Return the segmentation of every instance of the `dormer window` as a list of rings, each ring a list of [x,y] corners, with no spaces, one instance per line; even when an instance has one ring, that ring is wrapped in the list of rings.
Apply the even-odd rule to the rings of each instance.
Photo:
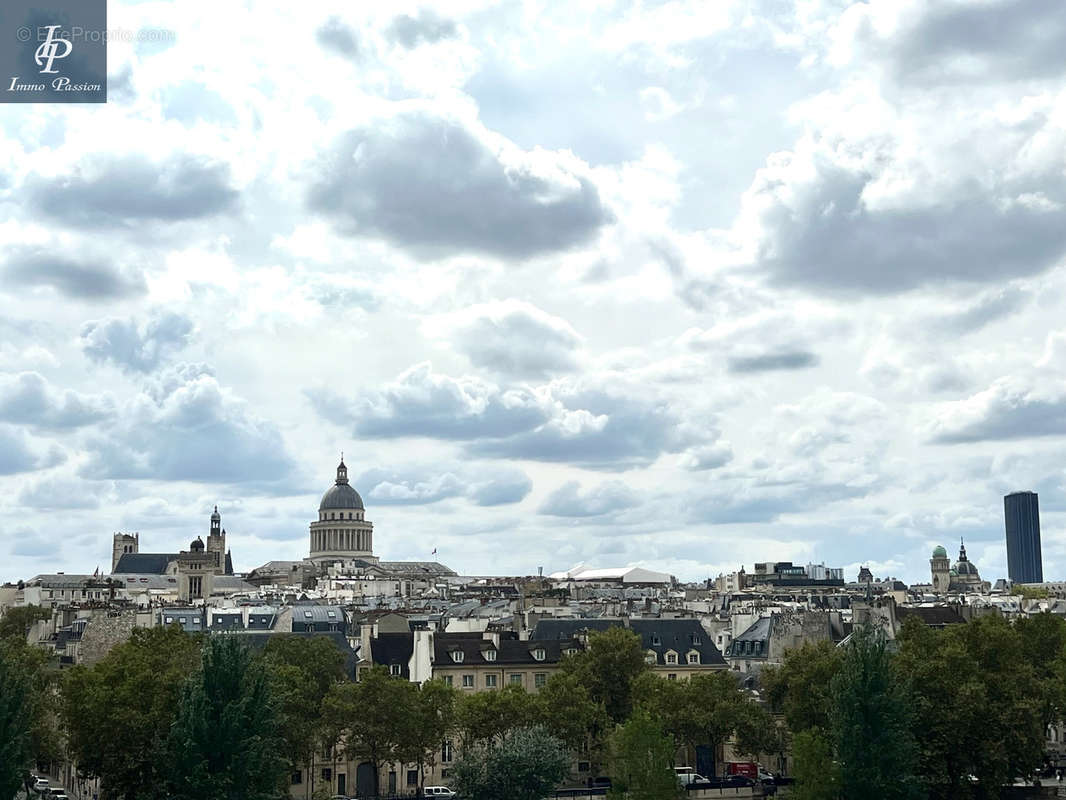
[[[688,653],[688,663],[692,665],[698,665],[700,662],[700,658],[699,654],[695,652]]]
[[[645,656],[645,662],[650,665],[655,665],[657,662],[657,656],[655,652],[649,651]]]
[[[677,657],[677,653],[671,651],[666,654],[666,664],[678,664]]]
[[[452,658],[455,663],[462,663],[464,659],[464,652],[461,650],[453,650],[451,654]]]
[[[662,642],[661,641],[661,637],[657,634],[652,634],[652,646],[661,646]]]
[[[538,647],[532,651],[532,656],[535,660],[539,661],[543,661],[546,656],[544,649]]]
[[[693,634],[691,637],[691,643],[697,646],[701,644],[701,636]]]
[[[495,661],[497,657],[497,653],[495,649],[490,649],[483,651],[483,656],[486,661]]]

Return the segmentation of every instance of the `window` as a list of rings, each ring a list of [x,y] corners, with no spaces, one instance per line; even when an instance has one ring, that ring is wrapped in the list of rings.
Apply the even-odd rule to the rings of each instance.
[[[486,661],[496,661],[497,653],[495,649],[488,649],[483,652],[483,656]]]
[[[546,673],[534,673],[534,687],[537,688],[543,687],[545,685],[547,677]]]
[[[453,760],[453,749],[451,741],[446,740],[442,743],[441,752],[441,759],[442,763],[451,763]]]
[[[645,662],[650,665],[653,665],[657,663],[657,657],[656,653],[652,652],[648,652],[645,657]]]
[[[444,781],[450,777],[450,770],[448,769],[442,769],[441,772],[441,777]]]
[[[464,674],[462,677],[462,684],[463,688],[474,688],[474,675],[470,674]]]
[[[406,782],[409,787],[413,786],[417,786],[418,782],[418,770],[407,770],[406,777]]]
[[[691,637],[691,643],[697,646],[701,644],[701,636],[694,634]]]
[[[588,772],[590,769],[590,762],[586,761],[579,761],[577,767],[579,772]]]
[[[700,657],[698,653],[690,653],[688,656],[688,664],[700,664]]]
[[[672,674],[668,674],[668,680],[676,680],[678,675],[670,673]]]
[[[322,768],[321,773],[321,779],[325,781],[332,781],[332,772],[331,768]]]
[[[327,616],[330,618],[336,618],[336,612],[332,610],[328,610],[330,611],[327,611]]]
[[[166,624],[170,624],[174,621],[173,617],[169,616],[165,617],[165,622]]]
[[[400,664],[391,664],[390,667],[390,674],[394,676],[400,676],[402,673],[402,669]]]
[[[661,637],[657,634],[652,634],[652,646],[661,646]]]
[[[545,658],[545,650],[542,648],[537,648],[532,651],[532,655],[535,660],[539,661],[543,661]]]
[[[464,659],[464,655],[463,651],[459,650],[453,650],[451,654],[454,662],[457,663],[462,663]]]
[[[302,771],[296,771],[291,774],[290,781],[292,785],[298,785],[302,784]]]
[[[453,675],[444,675],[443,678],[445,684],[449,686],[453,686]]]
[[[497,676],[494,674],[489,674],[485,676],[485,684],[486,688],[497,688]]]
[[[304,617],[308,619],[312,618],[313,615],[311,611],[305,611],[304,613]]]
[[[668,652],[666,655],[666,660],[667,664],[677,664],[677,654],[673,652]]]
[[[522,685],[523,681],[523,675],[519,673],[512,673],[509,677],[510,684],[515,685]]]

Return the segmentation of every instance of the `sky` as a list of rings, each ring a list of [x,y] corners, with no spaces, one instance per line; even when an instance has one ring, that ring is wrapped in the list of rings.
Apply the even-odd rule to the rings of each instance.
[[[455,0],[435,6],[398,3],[109,3],[109,102],[105,105],[0,104],[0,580],[109,568],[112,533],[139,531],[142,552],[175,552],[206,531],[217,503],[237,570],[308,555],[308,529],[342,452],[385,560],[439,560],[462,574],[522,574],[639,564],[694,582],[761,561],[816,562],[925,582],[934,545],[956,553],[961,538],[986,580],[1006,576],[1002,494],[1022,489],[1040,492],[1045,579],[1066,578],[1066,173],[1066,19],[1059,0],[674,0],[666,2]]]

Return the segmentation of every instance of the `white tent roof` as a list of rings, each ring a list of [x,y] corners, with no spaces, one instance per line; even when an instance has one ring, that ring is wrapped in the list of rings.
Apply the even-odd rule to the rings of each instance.
[[[589,569],[579,565],[566,572],[559,572],[551,574],[549,578],[556,581],[617,581],[636,584],[647,583],[654,583],[669,584],[672,577],[668,574],[634,566],[613,568]]]

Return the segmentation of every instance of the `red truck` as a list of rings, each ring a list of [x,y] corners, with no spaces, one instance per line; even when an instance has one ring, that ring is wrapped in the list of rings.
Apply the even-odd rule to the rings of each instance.
[[[750,778],[758,783],[769,781],[773,782],[773,776],[760,765],[755,762],[726,762],[726,775],[738,775]]]

